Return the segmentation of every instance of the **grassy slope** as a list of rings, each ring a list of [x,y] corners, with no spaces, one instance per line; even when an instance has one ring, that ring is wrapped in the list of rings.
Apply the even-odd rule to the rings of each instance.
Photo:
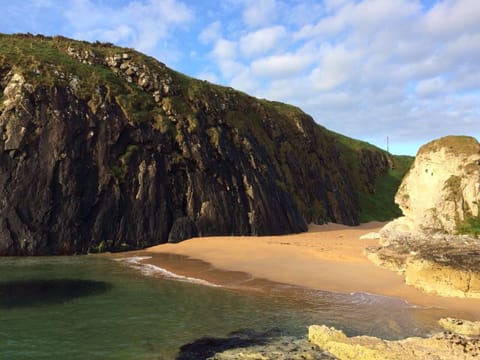
[[[402,215],[400,208],[395,204],[394,199],[396,193],[405,174],[413,163],[414,157],[406,156],[390,155],[394,163],[394,168],[389,170],[387,174],[378,178],[375,184],[375,191],[371,193],[363,191],[358,191],[360,210],[360,222],[363,223],[371,221],[386,221],[391,220]],[[351,168],[353,168],[352,175],[358,175],[359,171],[354,169],[358,168],[356,153],[364,149],[387,153],[385,151],[377,147],[366,142],[350,138],[338,133],[331,132],[336,138],[343,151],[343,156]],[[353,178],[354,183],[360,183],[360,178]]]
[[[394,198],[398,188],[404,176],[410,167],[414,158],[409,156],[393,156],[395,163],[395,168],[388,171],[388,174],[378,179],[375,185],[375,191],[373,194],[359,193],[359,197],[361,209],[360,216],[360,222],[379,221],[387,221],[402,215],[400,208],[394,202]]]

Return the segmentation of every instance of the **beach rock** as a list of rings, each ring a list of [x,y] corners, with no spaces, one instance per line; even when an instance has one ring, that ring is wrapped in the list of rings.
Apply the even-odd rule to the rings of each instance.
[[[480,181],[480,145],[475,138],[463,136],[449,136],[431,142],[421,147],[412,166],[402,182],[395,198],[405,215],[384,226],[380,232],[381,246],[365,248],[366,256],[374,263],[404,275],[406,284],[414,286],[426,292],[448,297],[467,297],[480,298],[480,241],[475,229],[475,223],[479,221]]]
[[[467,235],[455,235],[437,234],[428,236],[412,234],[397,238],[382,238],[384,245],[368,247],[364,251],[369,260],[378,265],[404,275],[406,284],[414,286],[426,292],[448,297],[459,297],[480,298],[480,239]]]
[[[189,344],[183,345],[175,359],[178,360],[202,359],[215,360],[242,360],[246,359],[271,360],[331,360],[335,358],[326,352],[313,345],[306,339],[299,339],[292,337],[282,336],[280,329],[272,329],[262,332],[249,329],[244,329],[230,333],[225,337],[215,338],[207,337],[201,338]]]
[[[332,360],[337,359],[326,351],[322,350],[305,339],[300,339],[285,337],[284,338],[273,340],[265,345],[257,345],[241,348],[226,350],[213,356],[208,358],[210,360],[245,360],[249,359],[254,360]]]
[[[471,218],[479,218],[480,186],[480,145],[475,138],[464,136],[448,136],[431,142],[421,147],[418,152],[412,166],[403,180],[395,197],[395,201],[400,207],[404,216],[386,225],[382,230],[382,236],[386,238],[397,237],[403,233],[416,234],[430,234],[439,232],[450,234],[457,234],[459,225]]]
[[[439,324],[446,330],[459,334],[476,336],[480,336],[480,321],[471,321],[448,317],[450,318],[443,318],[439,320]]]
[[[190,78],[167,68],[164,64],[130,49],[118,48],[110,44],[80,42],[60,37],[53,38],[27,35],[0,35],[3,41],[0,50],[0,171],[0,255],[32,255],[67,254],[136,249],[170,241],[179,241],[191,236],[228,235],[274,235],[306,231],[308,222],[320,223],[333,222],[354,225],[359,223],[358,193],[370,189],[376,178],[387,173],[392,160],[390,154],[370,146],[368,150],[361,152],[362,142],[350,148],[339,140],[339,136],[316,124],[311,117],[293,106],[254,98],[243,93]]]
[[[472,359],[480,356],[480,340],[477,338],[472,338],[462,335],[447,333],[438,333],[426,338],[414,337],[396,341],[390,341],[368,336],[347,337],[342,331],[325,326],[313,325],[309,327],[308,339],[314,344],[327,351],[339,359],[374,360],[393,360],[402,359],[406,360],[431,359],[443,360],[458,359]]]

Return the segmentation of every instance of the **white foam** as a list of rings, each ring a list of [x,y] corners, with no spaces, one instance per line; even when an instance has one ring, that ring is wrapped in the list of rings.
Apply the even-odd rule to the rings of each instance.
[[[187,276],[177,274],[155,265],[147,263],[143,263],[143,261],[153,258],[150,256],[133,256],[135,257],[130,257],[115,259],[117,261],[125,263],[131,267],[141,271],[142,274],[146,276],[157,276],[159,275],[165,278],[183,282],[185,282],[207,286],[216,287],[220,287],[220,285],[215,284],[205,280]]]
[[[384,304],[385,305],[389,304],[391,305],[396,304],[400,306],[412,307],[406,300],[399,298],[365,292],[352,292],[349,294],[354,303],[361,304],[376,305],[380,305]]]

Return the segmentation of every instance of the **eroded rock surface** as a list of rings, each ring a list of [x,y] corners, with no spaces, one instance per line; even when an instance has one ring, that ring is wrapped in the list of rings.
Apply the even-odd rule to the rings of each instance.
[[[308,339],[314,344],[326,350],[339,359],[344,360],[396,360],[400,359],[407,360],[435,359],[439,360],[464,359],[474,359],[480,356],[480,342],[478,338],[472,338],[462,335],[444,332],[435,334],[427,338],[414,337],[396,341],[388,341],[374,337],[366,336],[347,337],[342,331],[325,326],[313,325],[309,327]]]
[[[335,135],[314,123],[312,118],[296,107],[257,99],[234,90],[193,79],[167,68],[164,64],[130,49],[118,48],[110,44],[79,42],[64,38],[22,35],[0,35],[0,255],[33,255],[66,254],[137,249],[169,241],[176,242],[192,236],[227,235],[272,235],[306,231],[308,222],[334,222],[353,225],[359,222],[358,191],[370,191],[376,178],[386,173],[392,161],[390,155],[378,150],[358,151],[339,146]],[[345,159],[353,159],[360,164],[354,168]],[[352,182],[352,171],[356,171],[357,183]]]
[[[459,334],[476,336],[480,336],[480,321],[470,321],[456,318],[452,318],[443,318],[439,320],[439,324],[446,330]]]
[[[367,248],[365,252],[369,259],[379,265],[405,275],[405,282],[427,292],[449,297],[467,297],[480,298],[480,240],[473,230],[470,234],[459,234],[459,230],[468,230],[468,224],[479,222],[480,186],[480,145],[474,138],[462,136],[452,136],[433,141],[420,149],[411,168],[405,177],[396,195],[395,199],[405,215],[389,223],[379,232],[381,246]]]
[[[440,233],[454,234],[458,232],[458,225],[470,218],[479,216],[480,188],[480,145],[475,138],[463,136],[449,136],[431,142],[421,147],[412,166],[403,180],[395,197],[395,201],[403,212],[404,216],[390,223],[382,229],[382,235],[387,238],[396,237],[401,233],[416,234],[425,234]]]

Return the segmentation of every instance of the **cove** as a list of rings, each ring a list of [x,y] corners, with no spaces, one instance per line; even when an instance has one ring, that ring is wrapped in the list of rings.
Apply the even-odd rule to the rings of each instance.
[[[225,342],[217,339],[241,340],[250,338],[240,334],[273,334],[277,336],[305,336],[309,324],[324,324],[342,329],[349,335],[366,334],[394,339],[414,335],[425,335],[432,330],[438,317],[438,310],[415,308],[399,300],[363,294],[338,294],[305,289],[279,284],[266,293],[250,293],[186,282],[160,276],[147,276],[137,269],[101,256],[0,258],[0,358],[13,359],[182,359],[181,349],[189,349],[189,344],[202,344],[203,339],[209,339],[209,343],[225,347]]]

